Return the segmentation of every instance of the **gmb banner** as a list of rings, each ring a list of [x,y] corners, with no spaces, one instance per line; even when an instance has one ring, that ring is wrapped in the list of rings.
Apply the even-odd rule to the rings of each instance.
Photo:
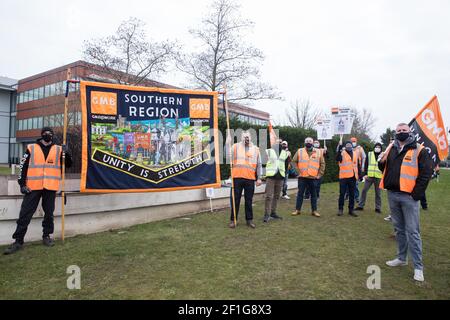
[[[443,121],[437,96],[434,96],[419,112],[413,120],[409,124],[412,132],[415,136],[418,143],[423,144],[428,151],[435,165],[439,164],[440,160],[444,160],[447,158],[449,149],[445,127]]]
[[[80,81],[82,118],[82,155],[81,192],[144,192],[219,187],[220,183],[219,162],[215,158],[219,156],[218,141],[218,125],[217,92],[194,91],[130,86]]]

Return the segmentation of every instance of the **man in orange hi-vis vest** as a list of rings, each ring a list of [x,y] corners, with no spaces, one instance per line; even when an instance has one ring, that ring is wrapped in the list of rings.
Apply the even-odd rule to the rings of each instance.
[[[307,189],[309,190],[311,197],[311,203],[312,215],[316,217],[320,217],[317,206],[316,181],[320,179],[324,175],[325,169],[325,161],[322,152],[318,149],[314,148],[313,142],[313,138],[307,137],[305,140],[305,147],[299,149],[293,158],[293,166],[297,168],[298,176],[298,191],[296,203],[296,210],[291,215],[295,216],[300,215],[305,191]]]
[[[248,227],[255,228],[256,226],[253,222],[253,213],[252,204],[255,187],[255,181],[257,186],[261,185],[262,167],[260,152],[258,147],[251,142],[250,132],[244,131],[241,137],[241,142],[233,144],[231,152],[231,160],[233,165],[232,176],[234,187],[234,194],[236,213],[236,220],[237,218],[242,194],[244,191],[246,223]],[[235,228],[236,226],[234,221],[233,202],[233,198],[230,193],[231,213],[229,228]]]
[[[43,230],[43,244],[47,246],[53,246],[54,243],[50,236],[54,231],[53,213],[55,208],[55,203],[56,193],[60,187],[62,164],[63,157],[65,157],[65,165],[70,168],[72,162],[70,156],[66,151],[64,146],[60,146],[53,143],[53,138],[54,134],[52,128],[44,127],[41,132],[41,139],[39,139],[33,144],[28,145],[27,149],[21,161],[21,171],[18,180],[21,192],[24,196],[15,233],[13,235],[14,243],[6,249],[5,254],[10,254],[19,250],[23,247],[24,239],[29,224],[38,206],[40,200],[42,197],[42,207],[45,214],[42,224]]]
[[[386,262],[387,266],[395,267],[407,265],[407,260],[408,248],[414,265],[414,279],[417,281],[424,281],[422,255],[422,244],[420,232],[419,215],[419,202],[423,197],[429,181],[432,175],[433,162],[425,148],[416,142],[416,137],[410,132],[410,128],[406,123],[402,123],[396,126],[396,133],[394,142],[389,145],[385,152],[380,155],[379,164],[379,169],[383,172],[383,176],[381,180],[380,187],[388,190],[388,200],[391,213],[391,217],[396,234],[396,239],[398,247],[397,258]]]
[[[336,155],[336,160],[339,165],[339,176],[340,192],[338,204],[338,216],[343,216],[343,211],[345,199],[345,195],[348,191],[349,199],[349,215],[356,217],[359,216],[354,212],[355,194],[356,182],[361,174],[360,170],[361,166],[358,165],[358,153],[354,151],[351,141],[346,141],[344,145],[342,145],[342,136],[341,138]]]

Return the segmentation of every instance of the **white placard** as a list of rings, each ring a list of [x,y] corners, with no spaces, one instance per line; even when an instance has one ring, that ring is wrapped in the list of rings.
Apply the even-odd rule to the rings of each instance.
[[[322,120],[318,120],[316,123],[315,128],[317,132],[317,139],[320,140],[328,140],[332,139],[333,135],[333,129],[331,119],[324,119]]]
[[[336,134],[350,134],[351,132],[352,127],[354,119],[354,115],[351,110],[352,109],[346,108],[332,108],[332,125],[333,133]]]
[[[208,188],[204,189],[206,190],[206,197],[209,198],[214,198],[214,188]]]

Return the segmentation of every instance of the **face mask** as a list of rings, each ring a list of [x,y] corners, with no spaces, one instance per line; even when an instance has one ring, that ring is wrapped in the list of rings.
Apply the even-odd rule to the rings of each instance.
[[[357,146],[357,143],[352,143],[352,146],[355,147]]]
[[[319,148],[321,146],[318,144],[314,144],[315,149],[316,148]]]
[[[287,146],[283,145],[281,145],[281,147],[283,150],[287,149]]]
[[[396,139],[402,142],[403,142],[408,139],[409,135],[409,133],[407,132],[400,132],[402,133],[398,133],[395,135]]]
[[[376,153],[380,153],[381,152],[381,148],[375,148],[374,151]]]
[[[52,141],[53,136],[49,134],[43,134],[42,137],[45,142],[47,142],[47,143]]]
[[[310,149],[314,146],[310,143],[306,143],[305,146],[307,149]]]

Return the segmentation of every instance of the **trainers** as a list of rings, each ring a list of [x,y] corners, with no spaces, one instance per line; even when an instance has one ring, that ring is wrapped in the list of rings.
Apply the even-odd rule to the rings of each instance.
[[[319,212],[315,211],[313,211],[312,214],[312,216],[316,217],[320,217],[320,216]]]
[[[6,255],[12,254],[20,250],[23,246],[24,245],[16,241],[5,250],[4,253]]]
[[[235,228],[236,226],[234,222],[235,221],[231,221],[228,226],[230,228]]]
[[[391,260],[386,262],[386,266],[387,265],[391,267],[393,267],[406,266],[408,264],[407,261],[403,261],[397,258],[393,260]]]
[[[282,199],[290,200],[290,197],[288,195],[284,195],[283,194]]]
[[[270,217],[268,216],[264,216],[263,221],[264,223],[268,223],[270,219]]]
[[[338,214],[336,215],[341,216],[343,215],[343,210],[339,209],[341,210],[338,210]]]
[[[354,210],[357,211],[362,211],[365,209],[363,207],[359,207],[359,206]]]
[[[353,217],[358,217],[358,214],[353,211],[355,210],[349,210],[349,215]]]
[[[386,221],[391,221],[392,219],[391,220],[391,215],[388,216],[383,219]]]
[[[296,210],[290,214],[293,216],[296,216],[301,214],[302,213],[298,210]]]
[[[256,225],[252,222],[254,221],[250,220],[248,221],[247,222],[247,226],[254,229],[255,227],[256,229]]]
[[[270,218],[275,219],[282,220],[282,217],[280,216],[276,213],[272,213],[270,217]]]
[[[414,272],[414,280],[421,282],[425,281],[424,280],[423,270],[415,269]]]
[[[46,237],[43,237],[43,243],[45,246],[50,247],[54,246],[54,240],[48,236],[44,236]]]

